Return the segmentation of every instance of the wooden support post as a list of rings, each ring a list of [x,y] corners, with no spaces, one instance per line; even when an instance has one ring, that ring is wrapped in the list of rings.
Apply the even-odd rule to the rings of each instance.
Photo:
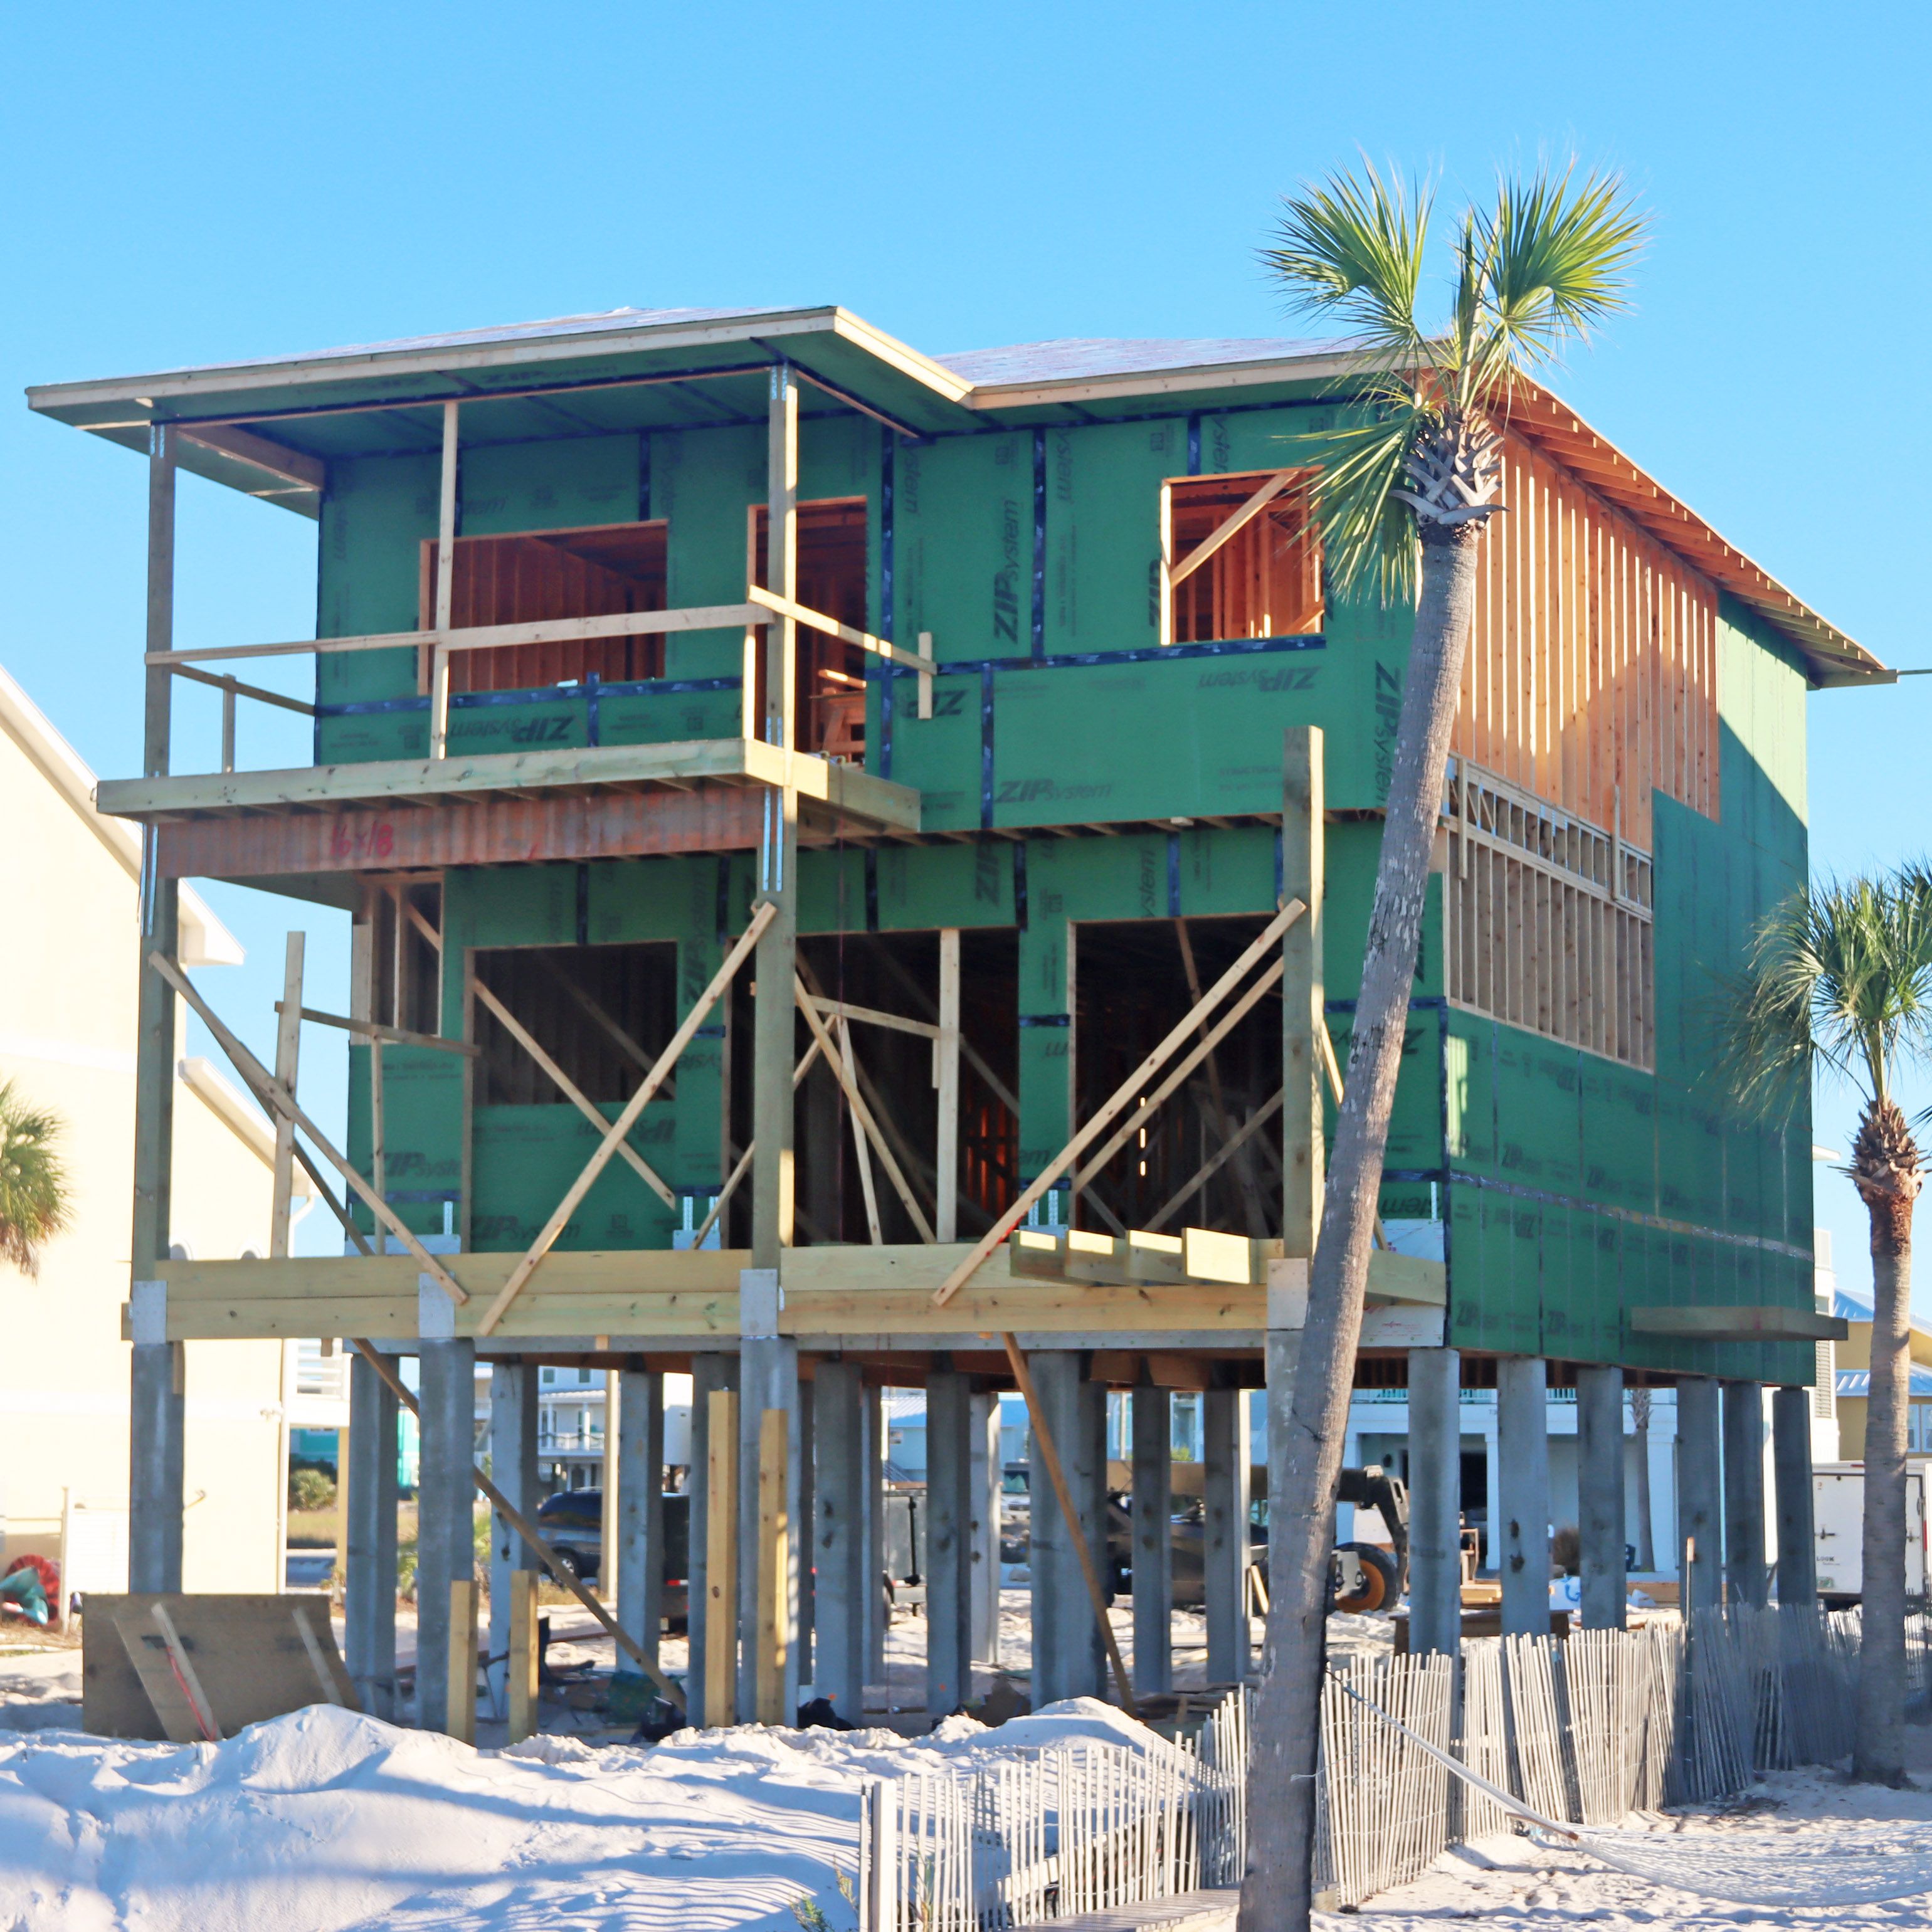
[[[236,768],[236,693],[232,687],[222,692],[220,770],[224,774],[232,773]]]
[[[472,1684],[476,1654],[473,1616],[452,1619],[462,1604],[451,1586],[473,1581],[476,1560],[474,1540],[476,1352],[473,1342],[448,1334],[450,1311],[430,1300],[436,1291],[419,1289],[418,1329],[442,1324],[442,1336],[420,1336],[417,1343],[420,1387],[418,1515],[416,1718],[421,1728],[462,1736],[463,1672],[450,1667],[459,1656],[466,1655]]]
[[[972,1456],[970,1432],[971,1391],[969,1378],[958,1371],[934,1370],[928,1372],[926,1384],[926,1708],[937,1719],[962,1708],[971,1696]]]
[[[607,1544],[616,1581],[619,1621],[643,1649],[653,1658],[658,1657],[664,1612],[663,1592],[666,1559],[663,1483],[664,1422],[663,1373],[628,1366],[620,1372],[618,1409],[619,1505],[614,1544]]]
[[[949,1243],[956,1240],[958,1183],[958,1140],[960,1090],[961,932],[958,928],[944,928],[939,933],[938,968],[940,1037],[934,1043],[937,1110],[934,1233],[938,1242]]]
[[[798,794],[788,783],[766,791],[758,887],[760,909],[772,914],[761,932],[756,959],[752,1074],[752,1266],[775,1269],[794,1237],[795,1207],[794,1102],[790,1074],[794,1062]],[[790,364],[780,362],[771,370],[768,419],[766,586],[786,601],[796,598],[799,389]],[[778,614],[766,626],[764,739],[789,752],[796,750],[796,621]]]
[[[536,1734],[538,1729],[538,1671],[539,1636],[536,1572],[524,1568],[514,1572],[509,1580],[509,1630],[506,1670],[507,1743],[514,1744]]]
[[[1719,1382],[1712,1378],[1687,1376],[1678,1382],[1678,1486],[1677,1536],[1684,1557],[1680,1582],[1681,1599],[1686,1612],[1719,1607],[1724,1556]]]
[[[1492,1551],[1501,1577],[1502,1629],[1504,1635],[1544,1636],[1549,1628],[1550,1501],[1549,1466],[1547,1364],[1540,1358],[1504,1357],[1497,1364],[1497,1450],[1500,1523],[1492,1525]]]
[[[533,1522],[512,1502],[472,1460],[470,1473],[475,1488],[515,1529],[538,1563],[550,1573],[554,1581],[571,1595],[601,1624],[619,1648],[633,1658],[667,1700],[681,1712],[686,1708],[683,1694],[640,1650],[544,1538]],[[352,1346],[369,1358],[372,1366],[402,1406],[419,1416],[420,1406],[416,1397],[403,1384],[392,1364],[366,1340],[352,1340]]]
[[[1040,1397],[1030,1366],[1014,1334],[1004,1332],[1000,1338],[1020,1392],[1026,1402],[1034,1446],[1046,1469],[1066,1534],[1076,1553],[1081,1575],[1123,1707],[1131,1713],[1136,1710],[1132,1686],[1113,1632],[1098,1568],[1089,1540],[1088,1518],[1078,1506],[1063,1462],[1054,1428]],[[1094,1507],[1104,1508],[1104,1485]],[[1042,1526],[1036,1517],[1033,1532],[1037,1539]]]
[[[1460,1352],[1454,1348],[1420,1348],[1408,1351],[1410,1438],[1411,1653],[1459,1654],[1460,1641]]]
[[[1769,1577],[1766,1558],[1765,1427],[1762,1386],[1754,1381],[1726,1381],[1721,1385],[1724,1569],[1730,1603],[1763,1607],[1768,1598]]]
[[[490,1364],[489,1457],[494,1479],[521,1511],[535,1514],[542,1498],[538,1479],[538,1366],[529,1360],[503,1360]],[[503,1514],[493,1511],[490,1526],[489,1657],[514,1658],[510,1616],[514,1576],[530,1568],[536,1559],[516,1529]],[[506,1665],[492,1661],[488,1678],[500,1706],[506,1694]]]
[[[1250,1651],[1248,1572],[1250,1560],[1248,1526],[1251,1454],[1248,1436],[1246,1390],[1210,1388],[1204,1395],[1204,1607],[1207,1633],[1207,1681],[1211,1684],[1236,1684],[1247,1677]]]
[[[620,1449],[620,1393],[619,1371],[607,1368],[604,1372],[605,1401],[602,1474],[601,1557],[598,1590],[608,1604],[620,1612],[619,1550],[622,1472]]]
[[[1777,1549],[1775,1572],[1778,1601],[1781,1606],[1812,1609],[1817,1597],[1810,1424],[1811,1390],[1799,1387],[1779,1387],[1773,1394],[1773,1447]]]
[[[1131,1392],[1132,1462],[1130,1500],[1132,1597],[1136,1687],[1144,1695],[1161,1695],[1172,1688],[1172,1400],[1170,1391],[1142,1383]]]
[[[1283,1252],[1289,1257],[1312,1256],[1320,1221],[1325,1164],[1323,1098],[1325,1000],[1322,918],[1324,883],[1324,773],[1323,734],[1319,727],[1292,728],[1285,735],[1282,823],[1282,891],[1286,898],[1300,900],[1309,910],[1282,934]]]
[[[371,1142],[371,1185],[376,1198],[387,1203],[383,1043],[380,1036],[371,1036],[368,1040]],[[376,1253],[380,1256],[387,1252],[386,1231],[379,1217],[374,1228]]]
[[[449,688],[449,653],[445,640],[452,626],[454,550],[458,515],[459,430],[460,404],[452,400],[443,406],[434,628],[440,638],[432,648],[428,756],[434,760],[446,757]]]
[[[449,1584],[448,1670],[446,1735],[473,1747],[476,1736],[477,1646],[477,1600],[474,1578],[457,1578]]]
[[[863,1396],[860,1368],[856,1361],[821,1360],[814,1384],[813,1523],[809,1556],[815,1580],[814,1686],[842,1718],[858,1723],[865,1673],[865,1637],[870,1596],[876,1592],[876,1577],[868,1577],[865,1567],[866,1516]]]
[[[362,1710],[389,1722],[395,1719],[395,1636],[398,1588],[398,1402],[364,1353],[358,1350],[350,1358],[350,1462],[346,1472],[339,1471],[348,1538],[344,1603],[345,1662]]]
[[[284,999],[278,1014],[274,1070],[277,1082],[292,1096],[297,1093],[305,934],[295,930],[286,934]],[[286,1116],[275,1116],[270,1248],[271,1258],[286,1258],[289,1252],[294,1160],[294,1126]]]
[[[1617,1366],[1592,1364],[1577,1368],[1580,1620],[1585,1628],[1622,1630],[1626,1625],[1626,1523],[1623,1373]]]
[[[793,1714],[786,1709],[785,1689],[790,1636],[790,1414],[784,1408],[767,1408],[760,1413],[758,1474],[758,1567],[755,1642],[755,1709],[757,1722],[774,1726],[789,1724]]]
[[[704,1642],[704,1721],[712,1726],[732,1723],[735,1712],[737,1662],[738,1395],[734,1390],[714,1390],[709,1396],[706,1472],[706,1563]]]

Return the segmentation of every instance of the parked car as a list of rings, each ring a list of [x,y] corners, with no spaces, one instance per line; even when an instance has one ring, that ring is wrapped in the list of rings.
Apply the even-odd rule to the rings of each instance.
[[[600,1488],[560,1492],[546,1500],[536,1512],[537,1529],[566,1566],[586,1582],[596,1580],[602,1569],[603,1493]],[[690,1497],[687,1492],[670,1492],[662,1496],[664,1523],[664,1616],[674,1628],[682,1628],[688,1615],[688,1582]]]

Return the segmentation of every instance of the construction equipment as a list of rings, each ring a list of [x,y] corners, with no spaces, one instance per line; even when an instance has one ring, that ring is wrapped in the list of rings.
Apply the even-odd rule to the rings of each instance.
[[[1351,1613],[1364,1613],[1391,1606],[1406,1589],[1408,1556],[1408,1508],[1406,1485],[1379,1463],[1342,1469],[1338,1480],[1336,1502],[1376,1510],[1388,1530],[1392,1549],[1386,1550],[1367,1541],[1354,1540],[1337,1546],[1331,1555],[1331,1600],[1334,1609]]]

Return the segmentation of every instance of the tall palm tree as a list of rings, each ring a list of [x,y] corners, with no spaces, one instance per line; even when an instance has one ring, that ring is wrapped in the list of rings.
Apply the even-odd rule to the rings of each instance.
[[[40,1246],[69,1224],[71,1196],[65,1168],[56,1148],[64,1124],[55,1112],[33,1105],[9,1081],[0,1084],[0,1262],[10,1263],[30,1277],[38,1275]]]
[[[1852,1085],[1863,1103],[1848,1172],[1869,1214],[1874,1290],[1864,1466],[1862,1635],[1853,1759],[1855,1778],[1895,1786],[1904,1784],[1902,1730],[1907,1691],[1904,1624],[1906,1445],[1912,1218],[1924,1174],[1922,1153],[1897,1096],[1900,1072],[1932,1055],[1932,874],[1922,865],[1882,878],[1816,885],[1795,893],[1761,923],[1729,1020],[1730,1084],[1741,1099],[1767,1113],[1789,1118],[1808,1094],[1814,1071],[1823,1071]]]
[[[1447,318],[1436,328],[1419,310],[1433,212],[1433,194],[1366,168],[1359,176],[1334,176],[1286,199],[1267,262],[1292,307],[1346,324],[1358,354],[1344,386],[1352,426],[1325,440],[1316,487],[1332,584],[1414,604],[1414,620],[1342,1103],[1337,1121],[1293,1398],[1286,1492],[1270,1505],[1270,1539],[1284,1540],[1287,1585],[1273,1601],[1260,1702],[1240,1932],[1278,1932],[1309,1924],[1315,1814],[1314,1774],[1332,1517],[1382,1172],[1461,673],[1473,620],[1477,562],[1485,523],[1500,507],[1502,436],[1519,382],[1624,304],[1627,272],[1646,230],[1616,178],[1549,172],[1499,183],[1492,202],[1466,208],[1454,224]]]

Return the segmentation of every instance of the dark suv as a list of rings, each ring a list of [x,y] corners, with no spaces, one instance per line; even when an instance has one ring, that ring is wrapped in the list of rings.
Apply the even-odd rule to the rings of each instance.
[[[537,1511],[536,1527],[560,1558],[580,1578],[586,1581],[597,1579],[602,1568],[603,1496],[601,1488],[560,1492],[547,1499]],[[685,1492],[666,1492],[662,1498],[664,1529],[664,1616],[675,1627],[682,1628],[688,1616],[688,1569],[690,1496]]]

